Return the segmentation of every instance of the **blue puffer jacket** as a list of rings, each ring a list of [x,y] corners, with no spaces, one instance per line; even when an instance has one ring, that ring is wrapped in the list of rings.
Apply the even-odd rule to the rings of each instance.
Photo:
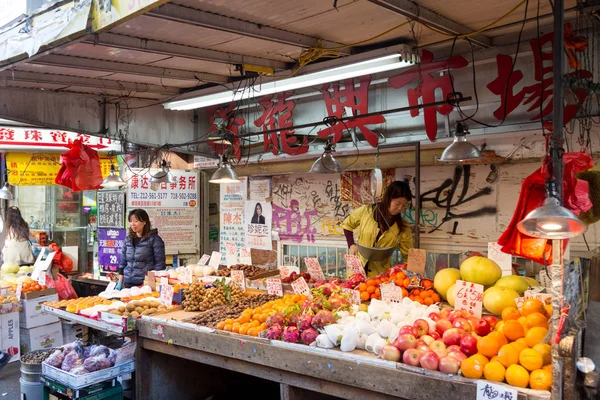
[[[141,238],[139,242],[135,246],[127,236],[125,248],[123,248],[121,262],[119,268],[119,273],[124,276],[124,287],[139,286],[143,284],[146,273],[151,270],[164,270],[166,266],[165,248],[164,243],[157,230],[153,228],[147,238]]]

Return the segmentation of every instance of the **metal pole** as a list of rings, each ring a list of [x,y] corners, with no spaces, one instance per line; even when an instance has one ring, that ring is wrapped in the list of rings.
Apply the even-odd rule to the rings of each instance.
[[[416,203],[414,208],[415,210],[415,248],[420,248],[420,225],[421,195],[420,196],[421,165],[420,142],[416,142],[415,145],[415,192],[415,201]]]

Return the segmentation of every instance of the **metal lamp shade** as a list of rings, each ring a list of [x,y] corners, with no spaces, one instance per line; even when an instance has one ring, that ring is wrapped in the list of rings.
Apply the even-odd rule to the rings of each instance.
[[[213,174],[209,182],[215,184],[220,184],[239,183],[240,181],[236,173],[230,165],[225,161]]]
[[[323,155],[316,160],[313,164],[309,172],[312,173],[330,174],[335,173],[339,174],[343,172],[343,169],[337,160],[333,156],[330,151],[325,151]]]
[[[587,230],[587,225],[579,219],[576,215],[566,208],[561,206],[556,198],[552,197],[547,197],[542,206],[532,211],[521,221],[517,225],[518,230],[527,235],[547,239],[569,239],[584,234]]]
[[[100,186],[104,188],[119,188],[126,185],[126,183],[120,176],[116,175],[115,167],[111,164],[110,174],[103,181]]]
[[[0,199],[9,200],[14,200],[14,196],[10,190],[9,191],[9,186],[7,182],[6,182],[2,188],[0,190]]]
[[[163,166],[162,168],[159,172],[152,176],[151,181],[151,183],[161,184],[164,183],[177,183],[177,182],[169,170],[168,167]]]
[[[457,135],[454,139],[453,143],[448,146],[443,152],[439,160],[446,162],[458,162],[471,159],[476,159],[482,157],[480,152],[474,144],[469,143],[464,135]]]

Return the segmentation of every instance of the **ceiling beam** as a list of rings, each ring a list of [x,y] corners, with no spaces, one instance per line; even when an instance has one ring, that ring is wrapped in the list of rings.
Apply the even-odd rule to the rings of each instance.
[[[466,34],[470,33],[474,30],[440,15],[409,0],[369,0],[370,2],[404,16],[409,19],[425,23],[441,31],[454,35]],[[474,35],[469,38],[473,43],[481,47],[486,48],[492,47],[490,38],[482,34]]]
[[[224,31],[248,37],[304,48],[308,48],[314,45],[318,39],[314,37],[267,26],[207,12],[192,8],[176,5],[171,3],[167,3],[144,14],[146,16],[198,26],[215,30]],[[335,42],[323,40],[320,46],[327,47],[340,47],[342,44]],[[351,48],[339,50],[339,52],[346,55],[351,54]]]
[[[111,33],[104,33],[85,40],[83,43],[143,52],[190,59],[231,64],[248,64],[272,68],[276,70],[285,70],[290,69],[293,64],[280,61],[271,60],[259,57],[249,56],[206,49],[171,43],[139,38]]]
[[[228,83],[230,79],[226,76],[188,71],[144,65],[117,62],[54,54],[51,54],[31,61],[29,64],[81,69],[95,71],[104,71],[108,73],[121,73],[160,78],[168,78],[182,80],[192,81],[200,84],[204,82],[221,83]]]
[[[20,82],[27,82],[40,84],[63,85],[66,87],[73,86],[126,91],[141,92],[139,93],[147,92],[172,96],[180,93],[180,89],[172,87],[165,87],[158,85],[138,83],[115,81],[98,78],[90,78],[51,74],[44,74],[14,70],[0,72],[0,80]]]

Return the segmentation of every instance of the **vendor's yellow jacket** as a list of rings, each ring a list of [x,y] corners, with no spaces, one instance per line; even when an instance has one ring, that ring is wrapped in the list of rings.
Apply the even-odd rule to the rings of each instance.
[[[408,256],[408,250],[413,247],[413,239],[409,223],[405,219],[403,228],[401,232],[397,224],[395,224],[380,236],[379,240],[375,243],[379,231],[379,227],[373,216],[374,210],[374,205],[366,205],[358,208],[351,213],[344,221],[342,225],[343,229],[351,231],[357,229],[358,237],[357,242],[363,246],[382,248],[396,246],[399,244],[400,251],[405,262]],[[381,261],[377,262],[373,261],[369,262],[369,276],[376,276],[385,271],[391,267],[391,257],[385,261]],[[368,261],[359,253],[360,258],[364,266]]]

